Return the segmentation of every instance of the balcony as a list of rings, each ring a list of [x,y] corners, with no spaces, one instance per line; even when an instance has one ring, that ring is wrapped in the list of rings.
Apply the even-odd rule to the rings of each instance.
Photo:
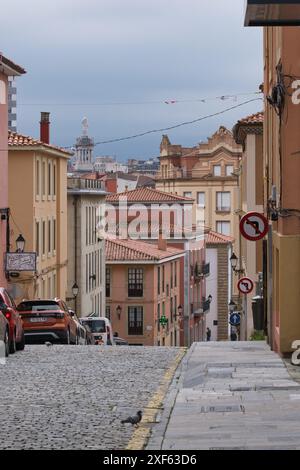
[[[246,5],[245,26],[300,26],[300,0],[246,0]]]
[[[208,298],[207,300],[204,300],[201,302],[191,304],[191,314],[195,316],[199,316],[204,314],[208,314],[210,310],[210,306],[211,302]]]
[[[203,279],[204,277],[208,277],[210,274],[210,263],[203,263],[202,265],[197,263],[195,266],[193,274],[196,280]]]

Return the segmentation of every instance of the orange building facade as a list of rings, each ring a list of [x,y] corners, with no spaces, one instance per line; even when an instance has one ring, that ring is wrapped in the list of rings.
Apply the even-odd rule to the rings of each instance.
[[[130,240],[120,240],[106,239],[106,316],[111,320],[113,331],[123,338],[127,340],[130,345],[159,346],[179,346],[182,326],[182,319],[179,315],[181,297],[180,290],[180,281],[181,259],[186,255],[181,249],[158,244],[151,244],[140,241]],[[164,316],[167,321],[163,326],[160,321]]]

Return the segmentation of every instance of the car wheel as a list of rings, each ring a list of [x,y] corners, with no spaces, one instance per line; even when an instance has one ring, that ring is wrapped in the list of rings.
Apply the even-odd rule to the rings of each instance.
[[[14,330],[13,336],[10,342],[9,343],[9,352],[10,354],[14,354],[16,351],[16,335]]]
[[[5,347],[5,357],[8,357],[9,355],[9,334],[8,330],[6,330],[4,339]]]
[[[16,348],[19,352],[20,351],[24,350],[25,346],[25,335],[23,330],[21,340],[20,342],[16,344]]]

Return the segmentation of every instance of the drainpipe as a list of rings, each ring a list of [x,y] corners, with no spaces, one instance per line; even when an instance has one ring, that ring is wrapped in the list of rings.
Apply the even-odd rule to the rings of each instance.
[[[74,264],[75,278],[74,282],[78,285],[79,285],[77,281],[77,211],[78,213],[77,208],[78,199],[76,195],[74,198],[74,209],[75,229],[75,234],[74,249],[75,255]],[[77,295],[74,300],[75,310],[76,315],[77,313]],[[79,292],[80,294],[80,289]]]

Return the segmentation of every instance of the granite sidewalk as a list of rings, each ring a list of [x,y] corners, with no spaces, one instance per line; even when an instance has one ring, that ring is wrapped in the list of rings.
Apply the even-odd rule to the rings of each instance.
[[[164,405],[164,410],[157,425],[153,427],[152,435],[148,443],[147,449],[181,450],[248,449],[271,450],[300,449],[300,383],[292,379],[284,362],[263,342],[231,342],[211,343],[195,343],[183,361],[174,379]]]

